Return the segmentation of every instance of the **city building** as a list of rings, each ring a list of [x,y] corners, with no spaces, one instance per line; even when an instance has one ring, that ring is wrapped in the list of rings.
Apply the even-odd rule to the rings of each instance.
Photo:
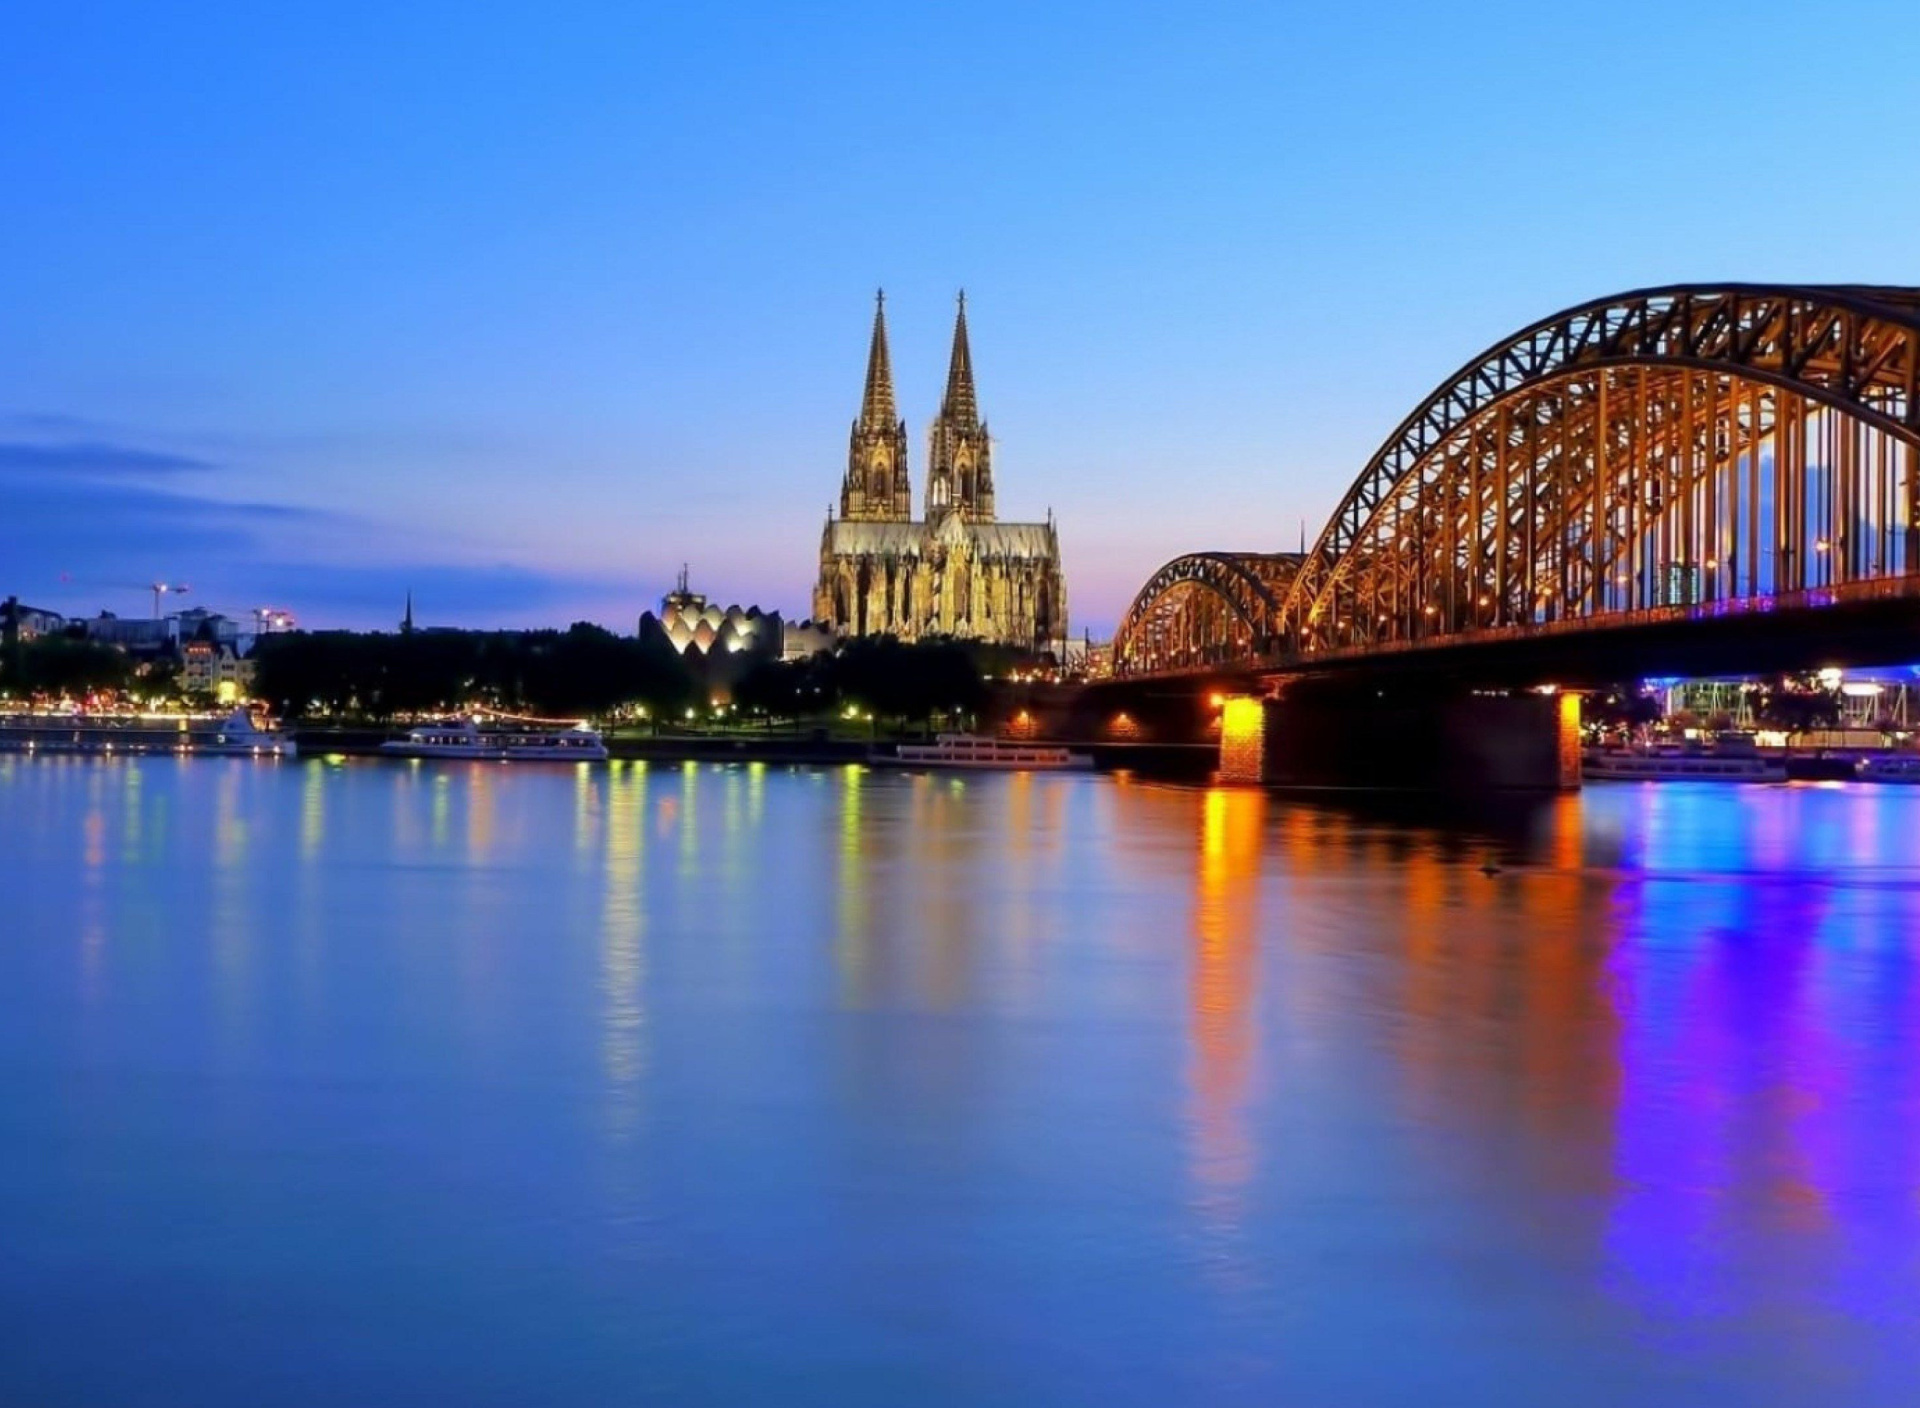
[[[39,637],[59,634],[67,628],[66,618],[59,613],[22,604],[14,597],[9,597],[0,606],[0,630],[9,639],[29,641]]]
[[[177,624],[172,617],[121,617],[112,612],[102,611],[97,616],[85,619],[82,624],[86,639],[113,646],[137,655],[157,655],[177,638]]]
[[[252,632],[243,630],[241,621],[199,606],[183,610],[170,616],[173,638],[177,640],[206,637],[237,648],[242,645],[244,636],[250,636]]]
[[[243,630],[240,622],[220,613],[197,607],[164,616],[123,618],[107,610],[80,622],[87,639],[121,648],[134,656],[154,656],[191,639],[206,638],[228,646],[243,655],[251,643],[252,632]]]
[[[639,628],[643,636],[649,632],[651,620],[679,652],[685,653],[690,649],[699,654],[747,652],[777,657],[780,649],[780,619],[777,613],[764,613],[756,605],[744,609],[734,604],[723,609],[710,603],[704,594],[691,591],[687,569],[683,567],[674,589],[661,599],[659,615],[643,614]]]
[[[661,599],[659,613],[644,612],[637,623],[641,641],[664,639],[682,658],[711,703],[729,703],[733,685],[759,661],[781,659],[784,629],[779,613],[763,612],[758,606],[721,608],[690,588],[687,569],[683,567],[674,589]]]
[[[252,686],[255,666],[252,659],[240,654],[232,643],[203,637],[187,639],[181,646],[180,688],[188,695],[212,695],[221,703],[232,703],[247,696]]]
[[[945,634],[1048,651],[1061,649],[1067,632],[1067,605],[1057,529],[1050,512],[1045,522],[1002,522],[997,517],[990,434],[978,411],[963,293],[957,314],[945,396],[929,431],[925,518],[913,518],[906,425],[897,415],[882,295],[877,300],[861,412],[853,424],[837,516],[831,508],[822,535],[812,615],[828,627],[847,635],[891,634],[905,640]]]
[[[836,650],[841,635],[830,624],[814,620],[783,623],[780,658],[784,661],[804,660],[821,653]]]

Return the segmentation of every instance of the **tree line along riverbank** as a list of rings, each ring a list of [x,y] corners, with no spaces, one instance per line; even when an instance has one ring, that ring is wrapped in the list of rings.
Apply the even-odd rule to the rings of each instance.
[[[970,727],[989,705],[993,682],[1019,668],[1025,657],[1007,648],[946,639],[905,643],[887,636],[849,641],[833,651],[789,661],[759,659],[718,687],[701,664],[659,637],[626,637],[581,622],[565,631],[296,632],[262,638],[255,650],[253,693],[281,718],[295,724],[356,728],[483,711],[540,718],[589,720],[612,732],[637,728],[652,737],[668,727],[771,731],[786,726],[813,741],[822,735],[873,739],[925,733],[931,726]]]

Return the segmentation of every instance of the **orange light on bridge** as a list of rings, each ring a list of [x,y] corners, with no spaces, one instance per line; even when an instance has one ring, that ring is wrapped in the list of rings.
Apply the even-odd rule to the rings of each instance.
[[[1223,782],[1259,783],[1264,779],[1265,710],[1263,700],[1257,696],[1236,695],[1225,699],[1221,725],[1219,778]]]
[[[1226,704],[1227,700],[1225,695],[1219,692],[1215,692],[1209,695],[1209,703],[1210,707],[1216,710],[1220,709]]]

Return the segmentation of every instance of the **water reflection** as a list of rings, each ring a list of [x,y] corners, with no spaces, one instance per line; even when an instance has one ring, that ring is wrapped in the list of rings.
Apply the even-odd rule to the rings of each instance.
[[[211,942],[216,1014],[227,1061],[237,1066],[246,1060],[258,996],[251,954],[260,926],[252,910],[251,838],[261,821],[246,808],[245,788],[252,774],[246,767],[223,767],[214,787],[212,838],[212,892],[205,919]]]
[[[311,866],[319,854],[326,827],[326,802],[325,791],[329,769],[322,765],[314,765],[303,769],[303,796],[300,827],[300,852],[302,860]]]
[[[465,806],[467,827],[467,854],[470,859],[483,860],[493,847],[495,822],[495,785],[500,773],[500,766],[477,763],[462,767],[459,779],[463,786],[462,800]]]
[[[620,1142],[631,1138],[637,1127],[644,1066],[643,1029],[647,911],[644,899],[648,777],[647,764],[616,762],[605,773],[606,856],[602,906],[600,986],[604,1004],[602,1052],[608,1096],[609,1133]],[[583,765],[579,770],[582,778],[595,777]]]
[[[1204,793],[1192,911],[1193,950],[1189,994],[1192,1034],[1192,1165],[1197,1213],[1215,1234],[1233,1233],[1245,1214],[1244,1195],[1256,1169],[1255,1137],[1248,1118],[1257,1045],[1255,1006],[1257,989],[1261,866],[1264,852],[1265,794],[1250,788],[1213,788]]]
[[[1622,1035],[1621,1196],[1610,1214],[1609,1243],[1617,1288],[1660,1313],[1693,1316],[1783,1315],[1799,1335],[1836,1316],[1870,1314],[1912,1321],[1911,1280],[1881,1253],[1920,1241],[1916,1218],[1916,1090],[1914,953],[1920,930],[1912,809],[1905,799],[1860,790],[1796,789],[1715,826],[1711,798],[1689,793],[1633,799],[1638,875],[1620,891],[1613,976],[1632,1015]]]
[[[834,887],[836,969],[841,976],[843,1000],[858,1006],[869,1000],[872,936],[869,930],[869,887],[866,882],[865,835],[862,824],[862,784],[867,770],[851,763],[833,772],[837,782],[837,819],[833,829],[836,883]]]
[[[35,1287],[0,1296],[26,1347],[57,1338],[56,1300],[115,1330],[118,1361],[224,1370],[254,1321],[223,1320],[219,1356],[171,1345],[122,1309],[178,1264],[180,1227],[216,1228],[238,1259],[324,1224],[306,1247],[332,1287],[417,1279],[355,1323],[389,1363],[454,1334],[450,1297],[487,1324],[467,1352],[521,1400],[593,1363],[624,1384],[666,1365],[697,1390],[756,1325],[743,1398],[819,1363],[900,1363],[904,1391],[1009,1364],[1010,1398],[1205,1401],[1467,1401],[1495,1382],[1538,1401],[1657,1402],[1680,1382],[1717,1401],[1899,1402],[1920,1369],[1920,790],[1621,787],[1543,803],[1440,812],[1405,802],[1344,806],[1098,778],[972,778],[732,765],[563,769],[0,760],[0,840],[25,874],[0,952],[0,1056],[36,1073],[1,1110],[15,1156],[0,1174],[0,1233]],[[258,1354],[316,1314],[313,1284],[264,1251],[232,1274],[260,1290]],[[550,1312],[550,1353],[528,1368],[492,1357],[530,1305]]]

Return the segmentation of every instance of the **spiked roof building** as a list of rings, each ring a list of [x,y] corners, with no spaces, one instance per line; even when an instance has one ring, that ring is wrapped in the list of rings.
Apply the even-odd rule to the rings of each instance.
[[[842,485],[840,517],[854,521],[902,521],[911,517],[911,491],[908,467],[908,440],[905,422],[897,416],[885,322],[884,293],[876,295],[876,305],[861,412],[851,428],[848,470]]]
[[[854,422],[837,518],[830,512],[823,534],[813,614],[849,635],[892,634],[906,640],[949,634],[1047,650],[1063,642],[1067,629],[1066,596],[1055,523],[1000,523],[996,516],[990,435],[978,408],[964,294],[960,295],[945,393],[929,432],[925,519],[912,517],[907,432],[895,405],[883,295],[878,295],[860,415]]]

